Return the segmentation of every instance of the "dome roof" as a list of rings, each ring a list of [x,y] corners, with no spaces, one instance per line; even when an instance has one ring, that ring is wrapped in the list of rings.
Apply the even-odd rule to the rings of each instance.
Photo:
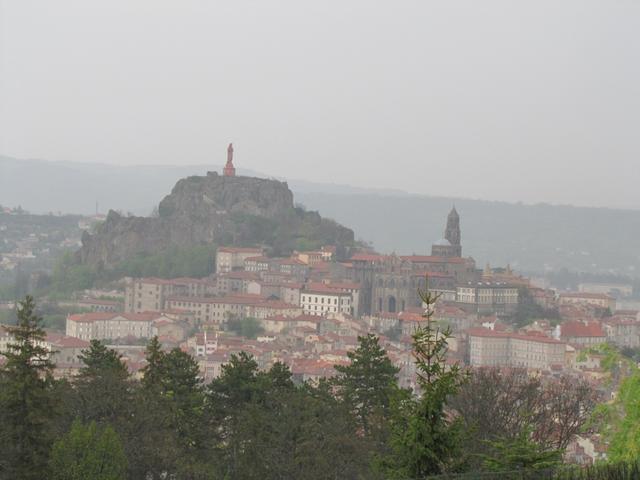
[[[451,244],[447,239],[443,238],[434,243],[434,246],[451,246]]]

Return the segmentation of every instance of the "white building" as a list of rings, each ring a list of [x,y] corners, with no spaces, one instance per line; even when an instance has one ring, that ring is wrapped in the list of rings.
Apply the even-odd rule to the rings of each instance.
[[[353,303],[351,293],[323,284],[310,284],[300,293],[300,301],[304,313],[312,315],[325,315],[329,313],[340,313],[353,315]]]
[[[147,339],[157,335],[156,321],[173,322],[170,318],[154,312],[142,313],[123,313],[93,312],[91,313],[68,315],[66,322],[66,335],[88,341],[93,339],[102,340],[110,340],[126,338]]]

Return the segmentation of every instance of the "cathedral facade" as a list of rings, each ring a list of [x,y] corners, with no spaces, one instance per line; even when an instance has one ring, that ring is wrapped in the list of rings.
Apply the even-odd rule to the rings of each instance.
[[[471,258],[462,258],[460,218],[454,207],[448,216],[445,231],[445,238],[433,244],[430,255],[415,255],[407,256],[364,254],[357,254],[352,257],[354,279],[362,284],[360,303],[364,314],[398,313],[407,309],[421,306],[421,301],[418,295],[418,289],[425,289],[427,276],[430,289],[455,298],[456,285],[475,280],[477,276],[475,261]]]

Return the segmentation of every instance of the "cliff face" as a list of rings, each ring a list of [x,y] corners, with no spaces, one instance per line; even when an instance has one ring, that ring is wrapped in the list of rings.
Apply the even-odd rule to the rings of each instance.
[[[83,233],[81,249],[77,252],[77,259],[84,264],[109,269],[137,254],[148,254],[161,252],[173,246],[184,247],[209,244],[264,245],[275,254],[285,254],[294,248],[316,247],[322,244],[335,244],[341,247],[348,247],[353,243],[354,235],[352,231],[330,220],[322,219],[316,212],[307,212],[294,207],[293,196],[286,183],[273,180],[247,177],[224,177],[211,172],[204,176],[188,177],[177,182],[171,193],[159,203],[159,218],[133,217],[124,217],[111,210],[105,222],[99,226],[95,234]]]

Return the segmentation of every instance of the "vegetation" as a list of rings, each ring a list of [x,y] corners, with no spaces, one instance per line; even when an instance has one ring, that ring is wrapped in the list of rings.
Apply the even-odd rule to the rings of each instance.
[[[245,317],[243,318],[230,318],[227,322],[227,328],[238,335],[247,338],[254,339],[265,331],[257,319],[249,317]]]
[[[218,377],[206,384],[201,379],[196,361],[181,349],[163,350],[156,337],[148,345],[141,380],[133,379],[119,354],[95,340],[80,356],[83,366],[72,382],[52,380],[48,352],[38,345],[44,334],[32,300],[28,297],[18,310],[18,324],[10,329],[15,338],[0,374],[0,478],[209,479],[423,479],[433,475],[512,470],[545,472],[557,469],[558,460],[570,435],[581,427],[590,408],[588,390],[573,384],[564,397],[551,385],[542,387],[517,376],[487,384],[498,375],[497,370],[476,378],[445,362],[450,332],[430,320],[436,298],[428,292],[420,292],[427,307],[425,324],[412,336],[419,391],[414,393],[397,387],[396,370],[375,335],[359,337],[359,347],[349,354],[350,365],[336,367],[337,377],[315,383],[296,382],[287,366],[277,363],[262,371],[254,358],[243,352],[231,356]],[[495,430],[484,436],[473,422],[474,416],[505,430],[502,436]],[[629,406],[640,382],[636,381],[620,393]],[[621,438],[633,442],[634,431],[621,429]]]
[[[49,287],[43,292],[55,298],[67,298],[74,292],[90,288],[97,285],[127,276],[138,277],[158,277],[162,278],[193,277],[199,278],[210,275],[214,270],[216,245],[203,245],[191,247],[176,248],[150,255],[139,254],[119,264],[116,268],[107,271],[99,270],[90,266],[78,264],[72,253],[67,253],[60,258],[54,269]]]
[[[560,320],[560,315],[558,309],[547,309],[535,302],[528,288],[520,288],[518,294],[519,292],[518,306],[516,311],[511,318],[512,323],[518,327],[523,327],[531,323],[537,319],[545,319],[555,323]]]
[[[14,340],[3,354],[7,360],[0,371],[0,423],[2,427],[0,435],[0,477],[5,478],[36,479],[46,478],[48,455],[52,440],[52,427],[50,420],[55,409],[55,403],[52,388],[52,371],[54,366],[49,359],[49,353],[40,343],[45,339],[45,333],[41,326],[41,320],[35,313],[35,303],[31,297],[27,297],[19,306],[17,310],[18,325],[6,328]]]
[[[55,442],[52,448],[50,464],[51,470],[51,478],[55,480],[120,480],[125,478],[127,461],[122,445],[117,434],[111,426],[98,427],[95,422],[85,425],[78,421],[74,421],[70,431],[59,440]]]
[[[391,478],[424,478],[428,476],[456,470],[461,446],[462,433],[460,420],[448,417],[446,409],[449,397],[456,394],[466,377],[457,364],[449,366],[445,363],[451,331],[448,327],[441,331],[431,319],[438,296],[431,293],[428,289],[418,292],[425,309],[423,316],[427,321],[413,333],[413,347],[420,392],[420,397],[401,397],[396,405],[392,426],[390,444],[392,452],[383,461],[385,473]]]

